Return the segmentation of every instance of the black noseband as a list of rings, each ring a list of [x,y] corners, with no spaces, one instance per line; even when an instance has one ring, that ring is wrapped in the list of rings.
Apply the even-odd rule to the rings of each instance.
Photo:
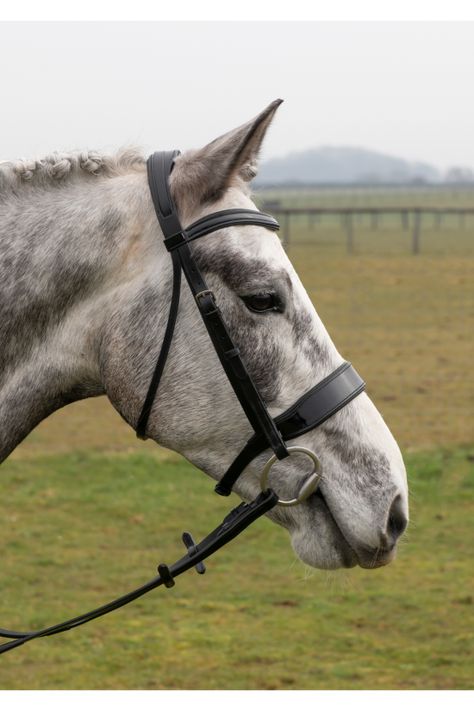
[[[294,439],[319,426],[364,390],[365,384],[350,363],[344,362],[340,367],[306,393],[292,406],[275,418],[275,423],[278,427],[285,441]],[[257,432],[248,442],[236,458],[215,488],[216,492],[224,496],[229,495],[236,480],[247,465],[267,448],[266,442]]]

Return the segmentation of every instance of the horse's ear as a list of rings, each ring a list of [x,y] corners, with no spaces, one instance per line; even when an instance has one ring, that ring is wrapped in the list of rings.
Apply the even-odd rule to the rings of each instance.
[[[278,98],[257,116],[245,124],[216,139],[198,151],[186,153],[176,163],[176,179],[172,180],[179,201],[180,195],[184,199],[191,197],[202,203],[217,200],[234,181],[239,178],[247,182],[257,175],[257,165],[258,155],[266,132],[278,107],[283,101]]]

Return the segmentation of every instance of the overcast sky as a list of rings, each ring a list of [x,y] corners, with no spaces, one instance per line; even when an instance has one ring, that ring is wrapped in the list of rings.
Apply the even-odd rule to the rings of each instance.
[[[146,150],[197,147],[251,118],[276,97],[284,100],[267,140],[263,157],[272,157],[296,150],[324,145],[361,146],[406,158],[429,162],[441,168],[456,164],[474,166],[474,23],[135,23],[0,23],[0,159],[37,156],[54,149],[93,148],[109,150],[128,144],[140,145]]]

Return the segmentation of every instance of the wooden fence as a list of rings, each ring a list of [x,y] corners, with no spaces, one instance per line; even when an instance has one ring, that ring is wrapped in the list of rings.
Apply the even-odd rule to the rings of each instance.
[[[331,215],[340,216],[346,235],[346,247],[349,254],[354,253],[354,216],[363,215],[370,216],[373,229],[378,226],[379,217],[385,215],[400,215],[402,229],[407,230],[411,227],[411,250],[414,255],[420,254],[420,241],[423,216],[428,215],[434,216],[437,227],[441,227],[443,216],[448,215],[458,215],[459,224],[463,226],[466,215],[474,215],[474,208],[446,207],[346,207],[334,208],[318,207],[286,208],[276,201],[267,201],[262,204],[262,210],[279,217],[282,230],[282,241],[286,249],[291,245],[291,216],[297,216],[306,215],[316,217],[324,215]]]

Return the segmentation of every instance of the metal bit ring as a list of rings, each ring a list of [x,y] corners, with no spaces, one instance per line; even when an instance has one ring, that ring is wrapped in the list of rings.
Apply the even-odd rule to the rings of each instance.
[[[317,488],[320,482],[322,475],[322,466],[318,458],[315,453],[308,449],[303,447],[294,446],[287,448],[290,456],[295,453],[303,453],[311,459],[314,465],[313,470],[303,484],[296,498],[285,500],[279,499],[278,502],[279,505],[288,507],[298,505],[307,499]],[[278,460],[277,456],[273,455],[266,463],[262,472],[260,480],[262,491],[265,491],[268,487],[268,480],[270,471],[272,467]]]

